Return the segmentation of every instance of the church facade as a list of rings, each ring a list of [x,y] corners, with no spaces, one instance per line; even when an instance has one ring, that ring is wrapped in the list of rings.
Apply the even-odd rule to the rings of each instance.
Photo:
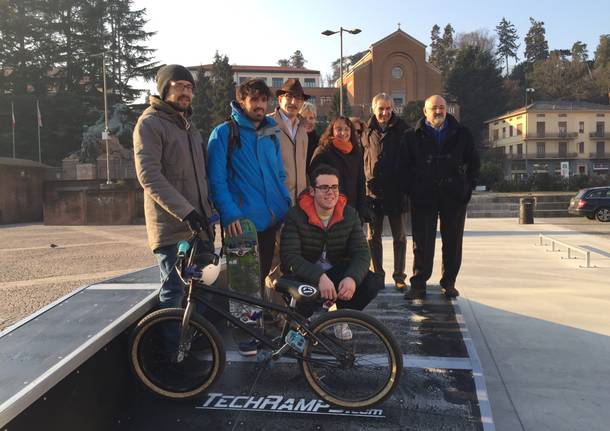
[[[367,116],[370,112],[370,102],[375,95],[381,92],[385,92],[393,98],[395,104],[398,110],[410,101],[423,100],[431,95],[442,93],[441,71],[426,61],[426,45],[399,29],[386,37],[372,44],[367,53],[344,73],[343,81],[348,94],[348,99],[354,113],[358,115]],[[340,86],[340,80],[336,80],[335,85]]]

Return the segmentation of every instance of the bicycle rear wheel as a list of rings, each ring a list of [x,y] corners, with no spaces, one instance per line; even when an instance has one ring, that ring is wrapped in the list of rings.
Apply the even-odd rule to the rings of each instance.
[[[226,360],[224,346],[216,329],[209,321],[195,314],[191,315],[184,352],[179,352],[178,342],[184,309],[172,308],[159,310],[148,315],[139,322],[132,334],[130,345],[130,362],[136,375],[146,388],[158,395],[174,399],[186,399],[194,397],[205,391],[216,381],[223,371]]]
[[[300,365],[308,383],[315,393],[332,405],[350,409],[362,409],[371,407],[380,403],[390,396],[399,380],[403,364],[401,351],[395,338],[381,322],[370,316],[356,310],[340,310],[325,314],[311,325],[312,331],[321,339],[322,343],[315,342],[311,337],[307,337],[307,342]],[[348,324],[353,337],[349,340],[339,339],[335,333],[337,325]]]

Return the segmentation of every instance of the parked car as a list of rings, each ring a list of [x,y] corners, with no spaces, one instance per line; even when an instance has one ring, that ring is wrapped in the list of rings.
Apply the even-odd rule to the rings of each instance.
[[[584,216],[591,220],[596,219],[601,222],[610,222],[610,186],[606,187],[597,187],[580,190],[577,195],[571,199],[568,211],[570,215]]]

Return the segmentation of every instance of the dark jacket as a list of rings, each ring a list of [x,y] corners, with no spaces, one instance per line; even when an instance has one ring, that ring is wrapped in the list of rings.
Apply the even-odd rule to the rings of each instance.
[[[308,133],[308,141],[306,161],[306,171],[308,175],[311,172],[310,165],[313,155],[319,143],[319,136],[315,129]]]
[[[364,169],[366,181],[366,195],[375,212],[387,215],[396,215],[407,211],[407,203],[404,195],[401,191],[398,176],[406,173],[398,171],[398,163],[402,141],[402,135],[409,126],[394,113],[391,118],[385,131],[381,131],[375,116],[370,118],[361,138],[364,152]]]
[[[309,169],[311,171],[321,164],[326,164],[338,170],[340,174],[339,180],[340,188],[340,192],[346,196],[347,200],[347,204],[356,209],[362,220],[366,217],[365,182],[362,151],[358,146],[354,146],[350,153],[344,154],[333,145],[319,146],[315,151]]]
[[[353,277],[357,286],[362,282],[368,271],[370,256],[368,247],[357,212],[351,207],[346,205],[346,198],[341,195],[326,229],[315,211],[313,198],[308,192],[304,192],[299,197],[297,205],[291,208],[286,217],[281,236],[280,251],[282,270],[285,274],[294,274],[299,280],[316,285],[325,271],[315,263],[320,259],[324,247],[326,247],[326,258],[333,266],[340,265],[346,266],[345,276]]]
[[[157,96],[150,96],[150,105],[139,118],[133,132],[134,159],[137,176],[144,192],[144,209],[149,245],[153,251],[160,246],[174,245],[180,240],[188,238],[191,232],[184,219],[191,211],[195,210],[202,215],[210,216],[212,209],[208,196],[208,182],[206,170],[206,147],[198,130],[189,122],[190,110],[186,119]]]
[[[480,167],[480,159],[470,131],[448,113],[446,123],[447,130],[443,134],[444,138],[441,143],[437,143],[433,132],[425,123],[425,118],[420,119],[415,128],[405,133],[404,138],[403,153],[400,158],[400,168],[409,173],[402,185],[409,195],[412,207],[436,207],[441,200],[444,204],[452,204],[458,206],[467,204],[478,179]]]

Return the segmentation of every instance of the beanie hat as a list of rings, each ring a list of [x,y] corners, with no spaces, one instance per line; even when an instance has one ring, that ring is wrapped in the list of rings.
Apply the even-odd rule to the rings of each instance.
[[[156,77],[157,89],[162,100],[164,100],[170,83],[170,81],[181,81],[179,80],[189,81],[194,87],[195,83],[193,77],[190,71],[183,66],[175,64],[165,65],[158,70]]]

